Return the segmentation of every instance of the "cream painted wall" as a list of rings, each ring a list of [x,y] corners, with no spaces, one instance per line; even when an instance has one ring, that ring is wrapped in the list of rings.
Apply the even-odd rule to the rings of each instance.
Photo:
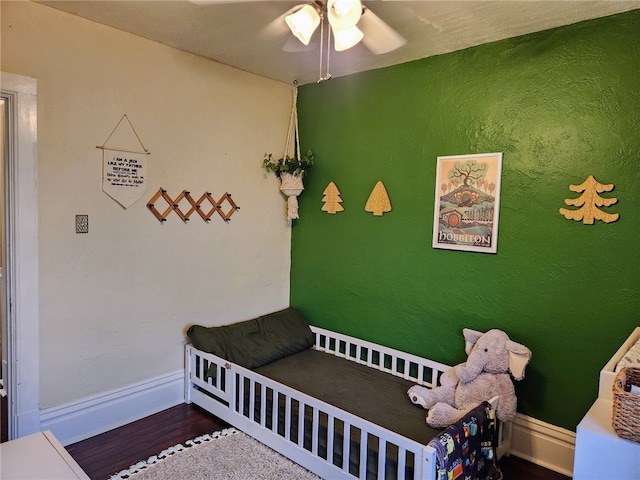
[[[289,119],[292,87],[216,63],[31,2],[1,2],[1,70],[38,79],[38,124],[39,294],[40,324],[40,406],[43,410],[183,369],[184,328],[193,323],[218,325],[241,320],[289,305],[290,229],[276,179],[261,168],[263,153],[282,151]],[[100,146],[125,112],[151,154],[148,160],[148,185],[146,195],[126,210],[101,191],[102,170]],[[197,196],[208,190],[217,198],[228,190],[241,208],[227,225],[216,217],[207,225],[197,216],[185,225],[174,213],[162,224],[146,209],[146,203],[161,186],[173,197],[185,188]],[[75,234],[75,214],[89,215],[89,234]]]
[[[0,132],[1,130],[0,139],[0,158],[4,163],[5,155],[5,103],[4,99],[0,99]],[[5,196],[4,183],[5,182],[4,175],[4,168],[0,168],[0,204],[3,208],[0,208],[0,226],[4,226],[4,200]],[[4,234],[2,230],[0,230],[0,253],[2,252],[3,246]],[[4,255],[0,254],[0,265],[0,269],[4,267],[3,262]],[[0,329],[0,338],[2,333]]]

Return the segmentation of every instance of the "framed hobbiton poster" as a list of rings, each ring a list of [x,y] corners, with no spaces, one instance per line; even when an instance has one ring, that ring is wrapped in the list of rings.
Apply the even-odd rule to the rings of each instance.
[[[450,156],[439,156],[437,161],[433,237],[432,244],[433,248],[489,253],[496,253],[497,249],[501,169],[502,165],[502,153],[481,154]]]

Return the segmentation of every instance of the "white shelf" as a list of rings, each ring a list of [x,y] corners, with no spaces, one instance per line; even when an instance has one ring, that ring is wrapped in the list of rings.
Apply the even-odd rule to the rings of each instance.
[[[618,437],[613,428],[613,401],[612,388],[616,374],[615,369],[617,364],[631,347],[640,337],[640,327],[636,327],[631,333],[624,343],[602,369],[600,373],[598,397],[576,429],[576,439],[573,476],[573,480],[640,480],[640,443]]]
[[[574,480],[640,480],[640,443],[618,437],[612,426],[613,401],[599,397],[577,427],[573,477]]]
[[[36,433],[8,442],[0,444],[0,479],[5,480],[69,480],[73,479],[90,480],[85,473],[50,431]]]

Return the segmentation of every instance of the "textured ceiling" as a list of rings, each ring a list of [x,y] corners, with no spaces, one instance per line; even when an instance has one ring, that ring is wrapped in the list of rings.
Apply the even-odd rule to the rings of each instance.
[[[288,83],[296,80],[301,84],[314,82],[327,72],[326,62],[320,69],[319,28],[308,47],[304,47],[290,34],[283,19],[285,13],[303,1],[215,1],[200,3],[186,1],[123,0],[113,1],[56,0],[38,2],[70,13],[247,71]],[[362,3],[407,39],[403,47],[387,54],[373,55],[362,43],[345,52],[330,51],[328,72],[334,77],[374,69],[462,49],[489,42],[640,8],[640,0],[623,1],[553,0],[484,1],[480,0],[452,1],[367,1]]]

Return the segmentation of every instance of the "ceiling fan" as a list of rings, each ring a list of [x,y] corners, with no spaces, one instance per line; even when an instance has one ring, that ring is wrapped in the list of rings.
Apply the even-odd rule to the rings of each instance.
[[[320,55],[318,83],[331,79],[330,64],[331,41],[333,37],[333,49],[338,52],[349,49],[362,42],[374,55],[384,54],[400,48],[406,43],[406,39],[375,14],[359,0],[307,0],[307,3],[298,4],[278,16],[263,31],[277,36],[290,34],[281,49],[287,52],[305,51],[310,44],[315,32],[319,30],[319,45]],[[251,0],[187,0],[193,3],[203,5],[229,3],[240,3]],[[323,65],[326,71],[323,75]]]
[[[310,1],[296,5],[274,20],[270,26],[278,31],[284,31],[288,27],[292,34],[305,46],[309,45],[315,31],[327,22],[329,29],[333,34],[335,51],[342,51],[350,48],[361,42],[374,54],[384,54],[400,48],[406,43],[406,39],[381,19],[359,0],[326,0],[322,1]],[[187,0],[192,3],[202,5],[214,4],[237,3],[252,0]],[[297,51],[290,44],[283,49],[289,51]],[[322,31],[320,41],[323,42]]]
[[[298,5],[290,10],[284,19],[292,34],[305,45],[308,45],[313,34],[319,26],[323,26],[326,18],[334,40],[334,50],[343,52],[361,42],[374,54],[382,54],[390,52],[404,45],[406,41],[403,37],[358,0],[329,0],[327,1],[317,1]]]

